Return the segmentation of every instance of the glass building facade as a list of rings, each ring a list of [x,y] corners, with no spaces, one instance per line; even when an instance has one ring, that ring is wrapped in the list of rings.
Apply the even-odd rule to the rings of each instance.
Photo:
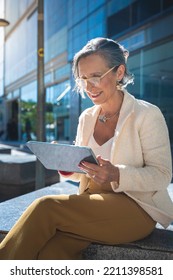
[[[47,141],[57,140],[72,142],[75,137],[79,114],[86,108],[93,105],[90,100],[81,98],[73,89],[74,83],[71,71],[71,65],[74,54],[78,51],[91,39],[95,37],[108,37],[116,40],[123,44],[130,52],[128,67],[135,76],[135,84],[128,86],[128,90],[138,98],[146,100],[160,107],[165,117],[169,130],[172,147],[173,145],[173,56],[172,52],[173,44],[173,0],[82,0],[44,0],[44,12],[45,82],[46,104],[45,114],[46,118],[46,133]],[[36,138],[37,79],[37,39],[39,35],[37,29],[37,0],[5,0],[5,17],[10,21],[10,25],[6,28],[5,36],[4,69],[4,80],[0,75],[0,92],[5,101],[6,107],[6,125],[12,121],[16,121],[16,140],[23,141]],[[6,133],[7,140],[10,133]]]

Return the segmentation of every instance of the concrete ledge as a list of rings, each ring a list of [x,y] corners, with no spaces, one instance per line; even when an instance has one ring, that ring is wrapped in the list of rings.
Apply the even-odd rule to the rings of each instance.
[[[0,157],[0,201],[2,201],[21,195],[25,194],[29,192],[34,191],[35,187],[36,165],[36,158],[34,155],[30,155],[25,153],[21,154],[1,154]],[[45,176],[46,186],[59,182],[59,175],[57,171],[45,169]]]
[[[131,243],[120,245],[113,246],[109,245],[95,244],[91,244],[84,253],[84,259],[91,260],[144,260],[142,259],[151,260],[173,260],[173,231],[160,229],[156,228],[152,234],[146,238],[142,240]]]
[[[29,155],[22,156],[16,155],[7,155],[3,154],[5,155],[0,155],[0,182],[6,184],[20,184],[27,183],[33,180],[33,175],[35,168],[35,164],[36,160],[35,156]]]
[[[51,186],[40,189],[36,191],[33,191],[27,194],[22,195],[18,197],[13,198],[0,203],[0,231],[3,231],[8,232],[19,218],[26,208],[36,199],[43,196],[49,195],[68,194],[72,194],[77,193],[77,187],[69,182],[60,182],[62,183],[57,183]]]
[[[11,149],[9,148],[0,147],[0,154],[11,154]]]

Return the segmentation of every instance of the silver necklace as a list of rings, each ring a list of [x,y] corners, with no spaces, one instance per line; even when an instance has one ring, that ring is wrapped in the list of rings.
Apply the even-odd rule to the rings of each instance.
[[[106,117],[105,113],[104,115],[99,115],[99,117],[98,118],[100,122],[104,123],[108,122],[106,121],[114,117],[119,114],[119,110],[120,111],[119,109],[115,114],[109,117]]]

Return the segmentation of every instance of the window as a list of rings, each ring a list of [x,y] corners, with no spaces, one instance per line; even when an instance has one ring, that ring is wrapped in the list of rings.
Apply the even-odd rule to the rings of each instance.
[[[57,140],[68,141],[70,137],[69,136],[69,120],[70,98],[70,89],[57,103],[57,98],[61,96],[64,91],[70,83],[70,82],[71,81],[67,80],[54,86],[50,87],[46,89],[46,137],[47,141]]]
[[[107,23],[108,33],[108,37],[112,37],[113,35],[117,35],[117,34],[122,32],[130,27],[130,7],[128,7],[123,9],[117,13],[109,17],[108,16]]]
[[[86,18],[78,24],[69,30],[69,45],[68,60],[72,60],[75,53],[81,49],[87,42],[89,40],[92,38],[99,36],[104,36],[105,34],[106,27],[105,20],[105,11],[104,7],[101,7],[90,15],[88,18]]]
[[[163,5],[162,3],[163,6],[163,10],[164,10],[168,9],[172,7],[173,9],[173,0],[162,0]]]
[[[139,1],[137,1],[132,4],[132,25],[136,24],[149,18],[159,13],[161,10],[160,0],[153,1],[149,0],[144,0],[146,1],[141,0]]]
[[[143,99],[152,103],[156,105],[160,108],[164,115],[168,126],[172,147],[173,149],[173,125],[172,127],[173,113],[172,109],[173,99],[172,91],[173,85],[173,56],[172,52],[173,46],[173,41],[172,41],[156,46],[145,50],[145,49],[130,57],[129,58],[129,70],[135,74],[135,81],[134,85],[129,85],[128,87],[129,91],[137,97]]]
[[[107,21],[108,31],[108,36],[111,37],[115,36],[120,33],[123,32],[127,31],[127,29],[131,27],[141,23],[160,13],[161,11],[161,1],[159,0],[153,0],[155,1],[147,0],[140,0],[136,1],[132,1],[130,6],[130,4],[124,8],[123,9],[117,10],[117,12],[112,15],[108,17]]]
[[[37,82],[35,81],[21,88],[21,92],[20,109],[20,126],[21,130],[20,135],[21,133],[21,139],[26,142],[27,141],[32,140],[36,140],[36,116],[37,112],[36,108],[37,104]]]

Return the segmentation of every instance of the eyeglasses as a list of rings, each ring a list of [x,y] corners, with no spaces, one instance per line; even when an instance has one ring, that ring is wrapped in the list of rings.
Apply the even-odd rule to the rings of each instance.
[[[101,81],[101,79],[102,79],[115,68],[118,68],[118,66],[114,66],[101,76],[99,77],[83,78],[78,78],[76,79],[76,83],[80,89],[85,90],[86,90],[87,86],[87,82],[88,82],[95,87],[98,87],[100,85]]]

